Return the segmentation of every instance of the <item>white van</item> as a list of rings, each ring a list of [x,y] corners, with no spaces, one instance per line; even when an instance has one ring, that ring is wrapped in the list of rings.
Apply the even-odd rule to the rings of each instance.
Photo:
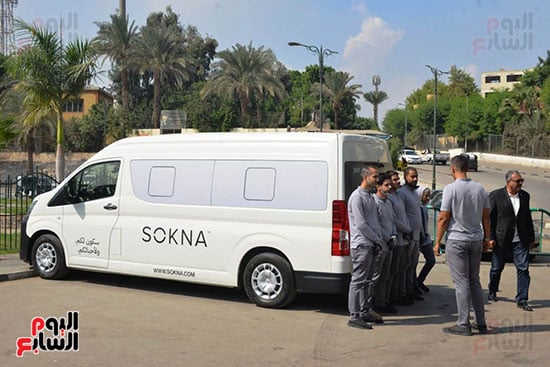
[[[283,307],[293,300],[297,292],[346,292],[350,269],[346,200],[360,182],[360,169],[368,165],[376,165],[382,171],[392,169],[392,164],[386,142],[380,138],[340,133],[199,133],[127,138],[116,142],[100,151],[77,169],[56,188],[35,198],[22,224],[20,258],[31,264],[42,278],[56,279],[65,276],[70,268],[159,278],[230,287],[243,287],[251,301],[263,307]]]

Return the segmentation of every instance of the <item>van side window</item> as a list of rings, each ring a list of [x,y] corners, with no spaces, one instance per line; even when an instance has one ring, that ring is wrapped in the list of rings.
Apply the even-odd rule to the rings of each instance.
[[[87,167],[69,180],[66,184],[52,200],[49,205],[57,205],[74,204],[109,197],[115,194],[120,164],[117,160],[112,162],[106,162],[93,165]]]
[[[245,200],[268,201],[274,200],[275,188],[276,170],[272,168],[248,168],[246,171],[244,193]]]

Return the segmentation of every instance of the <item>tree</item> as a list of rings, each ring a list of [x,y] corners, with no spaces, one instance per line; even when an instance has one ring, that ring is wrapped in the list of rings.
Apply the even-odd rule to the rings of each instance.
[[[364,96],[365,100],[373,105],[373,116],[374,120],[378,125],[378,105],[382,103],[384,100],[388,99],[388,95],[383,91],[375,90],[377,91],[373,91],[364,93]]]
[[[16,80],[14,87],[24,95],[22,106],[23,124],[31,126],[42,120],[56,116],[57,145],[56,152],[56,179],[61,182],[65,175],[64,138],[64,123],[62,115],[64,105],[69,99],[77,97],[82,91],[87,83],[94,77],[96,70],[96,51],[90,41],[77,39],[64,46],[56,34],[45,29],[17,20],[15,26],[18,32],[28,35],[30,43],[20,54],[13,56],[9,61],[9,68],[11,76]]]
[[[360,94],[359,88],[362,86],[358,84],[349,84],[354,77],[345,72],[330,72],[325,74],[325,78],[324,82],[326,87],[323,91],[330,98],[334,114],[334,128],[338,130],[338,113],[346,97],[357,98]],[[316,91],[318,93],[321,84],[315,83],[313,87]]]
[[[280,79],[274,73],[274,68],[276,64],[276,57],[272,51],[263,47],[254,48],[251,41],[247,46],[237,44],[231,48],[218,53],[219,60],[213,63],[213,72],[201,92],[201,97],[205,98],[212,95],[230,99],[237,97],[239,102],[243,126],[250,126],[250,108],[253,102],[258,102],[265,94],[282,99],[286,94],[284,86]]]
[[[99,29],[94,41],[97,45],[97,49],[99,54],[104,56],[114,63],[120,75],[122,91],[121,94],[122,108],[127,112],[130,107],[129,84],[129,71],[131,64],[131,53],[137,39],[137,27],[132,20],[130,24],[128,16],[116,15],[111,15],[111,22],[95,22]]]
[[[479,89],[476,85],[474,80],[468,73],[463,70],[459,69],[454,65],[450,69],[449,85],[444,96],[448,98],[460,97],[471,96],[475,94],[479,93]]]
[[[141,32],[131,57],[136,64],[140,74],[148,72],[152,74],[153,84],[153,110],[151,124],[152,128],[158,128],[160,124],[161,98],[161,86],[163,81],[172,80],[177,84],[182,85],[184,81],[190,80],[196,72],[196,68],[192,59],[188,54],[181,31],[181,29],[177,23],[177,16],[168,7],[167,14],[159,13],[154,13],[149,16],[147,20],[147,24],[141,28]]]

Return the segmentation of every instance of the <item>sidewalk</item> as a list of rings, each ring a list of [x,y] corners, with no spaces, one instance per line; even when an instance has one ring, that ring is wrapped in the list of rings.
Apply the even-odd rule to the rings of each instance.
[[[19,259],[19,253],[13,254],[0,254],[0,282],[3,281],[12,280],[31,277],[35,275],[31,266]]]

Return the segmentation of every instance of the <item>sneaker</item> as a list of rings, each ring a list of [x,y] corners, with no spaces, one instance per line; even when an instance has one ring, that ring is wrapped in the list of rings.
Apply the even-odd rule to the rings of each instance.
[[[490,334],[490,332],[487,327],[487,325],[477,325],[476,323],[472,323],[471,326],[472,329],[474,329],[478,330],[478,333],[483,335],[488,334]]]
[[[372,326],[360,318],[353,318],[355,319],[350,319],[348,322],[348,326],[362,329],[372,329]]]
[[[525,301],[517,303],[517,307],[525,311],[533,311],[533,309],[529,304],[528,302]]]
[[[472,332],[470,327],[464,326],[454,325],[456,326],[447,327],[443,328],[443,332],[450,334],[464,336],[472,336]]]
[[[488,301],[495,302],[497,302],[499,300],[496,294],[496,292],[489,292],[488,299]]]
[[[366,322],[375,323],[383,323],[383,320],[381,316],[373,310],[371,309],[369,312],[363,315],[361,315],[361,319]]]
[[[422,291],[426,292],[430,292],[430,290],[427,286],[422,283],[419,283],[419,287]]]

